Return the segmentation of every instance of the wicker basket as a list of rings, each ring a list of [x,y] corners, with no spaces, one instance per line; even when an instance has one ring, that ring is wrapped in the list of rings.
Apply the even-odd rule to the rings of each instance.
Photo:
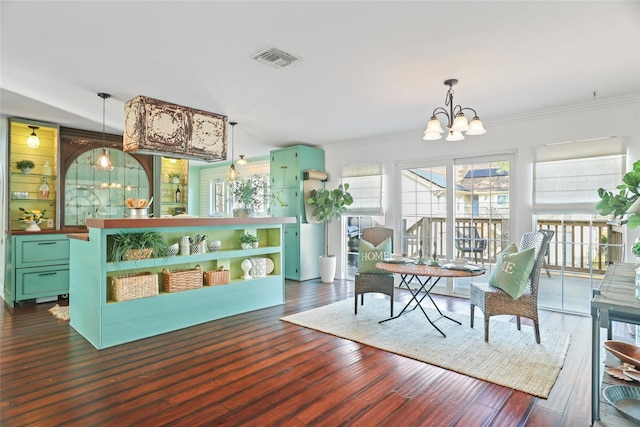
[[[170,271],[166,269],[163,269],[163,280],[162,287],[165,292],[177,292],[200,288],[203,286],[203,273],[200,265],[196,265],[193,269],[180,270]]]
[[[142,249],[130,249],[125,252],[124,259],[126,261],[137,260],[141,260],[150,258],[153,250],[150,248],[146,248]]]
[[[118,302],[142,298],[158,295],[158,275],[155,273],[148,272],[146,273],[141,273],[118,276],[112,276],[109,291],[111,299]]]
[[[254,277],[262,277],[266,276],[266,258],[250,258],[251,263],[252,267],[250,270],[249,274]]]
[[[215,286],[227,284],[230,282],[230,270],[224,270],[222,267],[216,270],[208,271],[204,271],[204,282],[205,286]]]

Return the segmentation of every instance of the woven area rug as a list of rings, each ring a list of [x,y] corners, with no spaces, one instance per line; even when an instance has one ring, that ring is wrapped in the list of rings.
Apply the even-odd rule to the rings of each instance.
[[[354,315],[354,300],[349,299],[307,311],[284,317],[281,320],[344,338],[418,360],[469,376],[528,393],[546,399],[564,363],[570,342],[570,335],[559,331],[541,330],[541,345],[536,344],[532,327],[522,325],[522,331],[517,330],[515,323],[495,320],[490,321],[489,343],[484,342],[483,319],[477,316],[472,330],[469,325],[469,317],[454,313],[444,313],[463,324],[459,325],[442,317],[434,323],[446,334],[446,338],[439,334],[418,309],[404,314],[399,318],[380,324],[379,320],[385,319],[389,312],[389,302],[366,294],[364,306],[358,306],[358,315]],[[433,321],[440,315],[434,310],[426,310]],[[396,315],[403,305],[396,302],[393,307]]]
[[[55,306],[49,309],[49,312],[55,316],[57,318],[61,320],[68,321],[70,320],[69,310],[69,306],[59,306],[57,303]]]

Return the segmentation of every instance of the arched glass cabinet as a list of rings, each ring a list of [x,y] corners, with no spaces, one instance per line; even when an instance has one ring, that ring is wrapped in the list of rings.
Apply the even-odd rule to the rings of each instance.
[[[150,182],[142,165],[132,156],[116,148],[109,148],[109,155],[114,168],[109,172],[96,169],[93,165],[103,148],[94,148],[79,155],[72,161],[67,170],[64,180],[64,212],[65,224],[69,226],[78,225],[86,225],[86,218],[124,218],[126,213],[124,201],[131,197],[138,199],[150,199]]]
[[[86,227],[86,220],[90,218],[124,218],[127,213],[123,202],[129,197],[150,199],[154,195],[153,178],[153,156],[129,154],[122,151],[122,136],[61,127],[61,159],[63,180],[61,180],[61,225],[66,228]],[[106,147],[114,168],[109,172],[96,169],[93,165],[102,151],[102,147]]]

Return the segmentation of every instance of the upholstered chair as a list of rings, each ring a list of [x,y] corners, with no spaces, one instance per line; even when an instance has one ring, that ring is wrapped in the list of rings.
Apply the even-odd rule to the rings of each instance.
[[[358,295],[360,295],[360,304],[364,305],[364,294],[374,292],[384,294],[390,296],[390,306],[391,316],[393,316],[394,288],[394,274],[383,272],[372,267],[371,265],[391,255],[392,251],[393,231],[392,229],[381,227],[370,227],[362,230],[362,235],[359,250],[359,269],[355,276],[354,307],[354,313],[357,314],[358,304]],[[384,244],[389,238],[388,252],[379,246]],[[369,261],[368,266],[364,261]]]
[[[518,251],[521,252],[531,248],[535,248],[533,266],[522,295],[515,299],[505,291],[489,284],[471,283],[470,288],[470,327],[474,327],[474,308],[477,307],[484,313],[485,342],[488,342],[489,334],[489,317],[499,315],[516,315],[517,329],[521,331],[521,316],[533,320],[536,342],[540,345],[540,337],[538,313],[538,292],[540,271],[550,241],[553,236],[554,232],[550,230],[540,230],[535,232],[529,232],[523,234]]]

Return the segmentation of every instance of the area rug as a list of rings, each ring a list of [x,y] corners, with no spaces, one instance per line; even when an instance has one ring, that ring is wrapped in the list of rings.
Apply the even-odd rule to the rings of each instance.
[[[434,323],[447,335],[442,337],[418,309],[404,314],[399,318],[380,324],[389,312],[389,301],[371,297],[365,299],[365,304],[358,307],[358,314],[354,316],[354,300],[350,299],[284,317],[281,320],[344,338],[418,360],[469,376],[524,392],[538,397],[547,398],[565,361],[570,341],[570,335],[559,331],[541,330],[541,345],[536,344],[532,327],[522,325],[522,331],[517,331],[516,324],[492,319],[490,325],[489,344],[484,341],[484,323],[482,318],[476,317],[473,330],[469,325],[469,317],[454,313],[444,313],[461,322],[462,326],[442,317]],[[436,310],[426,310],[432,320],[440,317]],[[401,310],[402,304],[396,303],[394,307],[395,315]]]
[[[61,320],[68,321],[70,320],[69,310],[69,306],[59,306],[57,303],[55,306],[49,309],[49,312],[55,316],[57,318]]]

